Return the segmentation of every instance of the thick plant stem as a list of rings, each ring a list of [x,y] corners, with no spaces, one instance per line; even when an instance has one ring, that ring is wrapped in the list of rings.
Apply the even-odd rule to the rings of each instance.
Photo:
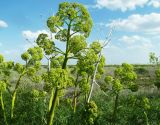
[[[71,36],[70,35],[71,25],[72,21],[71,20],[68,26],[67,37],[66,48],[65,57],[63,62],[62,69],[66,69],[67,64],[68,60],[69,48],[69,41]]]
[[[77,84],[79,75],[78,72],[76,77],[75,84],[75,88],[74,93],[73,104],[72,102],[73,106],[73,110],[75,114],[76,111],[77,103],[77,87],[78,85]]]
[[[5,111],[5,107],[4,106],[3,95],[1,91],[0,94],[1,105],[3,113],[3,114],[5,125],[8,125],[6,116]]]
[[[15,104],[16,94],[18,92],[15,91],[12,96],[11,109],[11,121],[12,121],[14,113],[14,108]]]
[[[66,54],[65,57],[65,59],[63,63],[62,69],[66,69],[66,67],[68,59],[68,54]]]
[[[54,88],[52,88],[51,93],[51,95],[49,103],[48,111],[49,113],[52,105],[52,101],[54,96]]]
[[[16,99],[17,90],[19,86],[21,79],[24,74],[25,73],[22,73],[19,78],[17,82],[16,86],[12,94],[12,98],[11,107],[11,115],[10,113],[11,117],[11,122],[12,122],[14,114],[15,101]]]
[[[66,69],[68,59],[68,55],[69,51],[68,52],[69,46],[69,38],[68,36],[66,46],[66,50],[65,57],[63,62],[62,69]]]
[[[148,119],[147,113],[144,111],[145,121],[146,125],[150,125]]]
[[[52,102],[50,99],[49,109],[47,123],[47,125],[52,125],[53,123],[54,116],[57,103],[58,99],[58,92],[59,92],[58,88],[56,88],[54,94],[54,98],[53,96]],[[67,68],[66,67],[67,61],[69,59],[65,58],[64,61],[62,68],[63,69]],[[64,64],[65,64],[65,65],[64,66]]]
[[[56,88],[54,94],[54,98],[53,98],[50,111],[48,113],[47,125],[52,125],[53,123],[54,115],[57,103],[59,90],[56,86]],[[71,20],[68,26],[67,36],[66,51],[64,60],[62,65],[62,69],[66,69],[68,59],[69,49],[69,44],[70,36],[71,24]]]
[[[59,91],[57,87],[55,90],[54,97],[52,101],[52,105],[48,115],[47,125],[52,125],[53,124],[54,114],[57,102],[58,94]]]
[[[52,105],[52,101],[54,96],[54,88],[52,88],[51,93],[51,94],[50,98],[49,103],[48,111],[49,113]],[[50,59],[47,58],[48,62],[48,77],[49,79],[49,75],[51,67],[50,63]]]
[[[112,121],[113,125],[117,124],[116,123],[117,113],[118,103],[119,97],[119,93],[117,93],[116,96],[114,107],[113,116],[112,117]]]
[[[60,100],[58,96],[57,99],[57,106],[59,106]]]
[[[74,100],[73,98],[74,108],[73,106],[74,113],[76,113],[77,101],[77,90],[75,90],[74,93]]]
[[[51,67],[51,63],[50,65],[51,62],[49,57],[48,62],[48,72],[49,74]]]

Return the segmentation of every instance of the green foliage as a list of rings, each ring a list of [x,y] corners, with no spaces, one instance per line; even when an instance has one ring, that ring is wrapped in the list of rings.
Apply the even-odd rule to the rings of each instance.
[[[102,54],[98,67],[98,72],[101,76],[104,72],[105,62],[105,58]]]
[[[41,62],[40,61],[36,61],[34,65],[34,68],[37,70],[41,68]]]
[[[138,67],[136,68],[135,69],[136,73],[143,75],[148,74],[148,70],[142,67]]]
[[[98,54],[102,49],[100,42],[96,41],[92,42],[92,44],[90,45],[91,49],[93,49],[95,52],[96,53]]]
[[[146,97],[145,97],[138,95],[134,95],[130,93],[131,94],[122,94],[119,99],[118,113],[116,123],[118,125],[146,125],[146,119],[144,114],[144,110],[146,112],[148,119],[149,124],[154,125],[158,125],[159,123],[159,119],[160,115],[158,107],[159,107],[159,98],[154,98],[156,97],[151,98],[147,98],[148,101],[145,104],[146,101],[144,101]],[[112,117],[112,110],[114,105],[113,104],[113,98],[108,92],[107,96],[102,92],[104,91],[97,91],[96,95],[93,98],[93,99],[96,103],[98,108],[99,116],[96,122],[96,125],[104,125],[102,124],[109,125],[113,123],[111,123]],[[149,108],[144,108],[145,106],[143,105],[147,104]]]
[[[84,36],[80,35],[75,35],[77,36],[73,36],[70,40],[70,44],[69,47],[70,45],[69,49],[70,47],[70,52],[74,54],[75,56],[79,56],[80,55],[80,51],[85,49],[87,46],[86,40]]]
[[[62,67],[64,59],[64,56],[57,56],[59,57],[51,58],[51,68],[58,68]]]
[[[77,3],[72,3],[64,2],[59,5],[59,7],[58,12],[53,16],[50,17],[47,22],[47,26],[49,27],[50,31],[54,33],[58,31],[56,38],[57,39],[61,41],[65,41],[67,40],[65,36],[69,34],[67,34],[67,29],[59,30],[59,27],[64,27],[66,25],[71,25],[73,26],[69,28],[74,32],[79,32],[83,34],[87,37],[89,34],[91,30],[92,26],[92,21],[90,16],[86,8],[82,5]]]
[[[21,57],[24,61],[28,61],[30,57],[29,53],[27,52],[26,52],[22,54]]]
[[[33,67],[30,67],[26,70],[28,70],[27,73],[28,76],[33,76],[36,72],[36,71]]]
[[[88,37],[91,31],[92,25],[92,21],[90,16],[86,8],[82,5],[77,3],[72,3],[64,2],[59,5],[58,12],[53,16],[49,17],[47,21],[47,25],[51,32],[56,34],[55,35],[55,39],[66,42],[66,49],[64,53],[62,50],[55,46],[54,41],[49,38],[48,38],[47,34],[40,34],[36,41],[37,45],[43,49],[45,54],[50,56],[46,57],[48,61],[48,72],[43,75],[43,79],[45,82],[45,87],[48,91],[49,87],[52,94],[51,93],[49,108],[49,116],[47,120],[47,124],[51,125],[53,121],[55,109],[59,92],[59,90],[62,90],[71,85],[76,82],[74,82],[72,77],[70,77],[70,73],[66,70],[68,60],[71,59],[79,59],[85,52],[85,50],[87,46],[85,37]],[[85,84],[80,86],[82,87],[83,86],[85,92],[86,91],[87,91],[88,86],[89,85]],[[86,82],[82,82],[84,83],[88,83],[88,81]],[[51,67],[50,64],[50,60],[51,62]],[[53,93],[53,89],[54,91],[54,96]],[[93,67],[92,65],[92,67],[91,71]],[[51,107],[51,112],[50,110]]]
[[[106,83],[102,83],[100,87],[102,91],[103,90],[105,93],[106,91],[107,93],[108,89],[109,91],[112,86],[114,78],[111,76],[106,76],[104,80],[105,82]]]
[[[97,40],[88,45],[86,39],[90,34],[92,26],[92,20],[87,10],[83,5],[76,3],[63,2],[59,6],[58,11],[55,15],[48,18],[47,25],[51,32],[55,34],[55,39],[59,41],[65,42],[66,46],[64,53],[60,48],[57,47],[52,38],[43,33],[39,35],[36,41],[37,46],[30,48],[20,56],[24,62],[25,60],[25,65],[18,63],[14,64],[12,61],[6,62],[1,54],[0,57],[0,102],[0,124],[7,124],[8,121],[13,125],[21,125],[25,124],[36,125],[53,125],[51,124],[59,125],[98,125],[116,123],[120,125],[135,124],[139,125],[142,124],[159,124],[160,114],[159,100],[153,104],[152,99],[145,97],[140,98],[135,96],[134,97],[132,92],[137,92],[138,86],[136,83],[137,76],[132,65],[124,63],[115,70],[113,77],[107,75],[104,80],[106,83],[101,85],[102,91],[97,88],[94,94],[93,101],[86,102],[88,94],[92,88],[90,83],[95,80],[94,77],[96,71],[96,79],[99,83],[103,73],[104,73],[105,59],[103,55],[101,57],[102,46]],[[42,56],[44,55],[48,61],[48,70],[44,69],[44,71],[40,73]],[[160,71],[158,68],[155,73],[156,75],[155,85],[160,89]],[[68,68],[67,63],[69,59],[76,59],[77,63],[75,67]],[[150,61],[158,65],[159,61],[155,54],[151,52],[150,57]],[[12,69],[14,69],[14,76],[16,79],[10,81],[10,76],[13,72]],[[143,72],[143,68],[138,71]],[[154,122],[153,117],[157,120]],[[95,66],[99,63],[98,67]]]
[[[132,82],[129,86],[129,89],[133,92],[137,92],[138,90],[138,85],[133,83]]]
[[[35,75],[31,77],[32,82],[36,83],[40,83],[42,81],[42,77],[37,75]]]
[[[10,61],[6,62],[6,67],[4,68],[8,69],[8,70],[13,68],[14,66],[14,62],[13,61]]]
[[[66,87],[71,85],[71,79],[70,79],[68,71],[66,69],[56,68],[52,68],[50,72],[49,71],[49,76],[47,73],[43,74],[43,78],[45,82],[50,83],[52,87],[58,87],[56,88],[61,89],[66,88]]]
[[[154,84],[159,90],[160,86],[160,69],[157,69],[155,72],[156,78],[154,82]]]
[[[44,125],[45,123],[46,113],[47,107],[45,94],[43,94],[44,92],[40,90],[34,89],[30,90],[27,86],[27,88],[19,90],[18,92],[16,104],[14,105],[16,105],[14,113],[15,114],[14,119],[13,125],[21,125],[25,123],[25,124],[36,125],[34,124]]]
[[[150,63],[151,63],[156,65],[155,69],[156,67],[155,71],[155,75],[156,77],[154,81],[154,84],[159,90],[160,86],[160,72],[159,61],[159,57],[157,57],[155,53],[150,53],[149,58],[150,56]]]
[[[146,124],[146,122],[144,112],[145,111],[147,115],[149,123],[152,125],[156,125],[159,124],[159,120],[160,116],[159,111],[160,111],[159,102],[160,102],[159,98],[151,97],[153,98],[147,98],[135,96],[130,96],[133,94],[131,93],[129,94],[124,94],[120,95],[119,102],[117,119],[116,123],[119,125],[124,125],[131,124],[129,125],[142,124]],[[48,93],[38,89],[40,86],[32,89],[31,90],[29,86],[25,86],[27,87],[23,89],[18,89],[16,102],[15,105],[14,116],[14,120],[13,125],[20,125],[24,123],[32,125],[37,124],[45,124],[45,120],[47,116],[48,104]],[[84,117],[83,113],[87,111],[84,104],[84,108],[83,106],[83,99],[79,99],[78,101],[77,110],[75,114],[73,114],[72,104],[71,106],[72,98],[71,99],[70,96],[70,92],[64,97],[66,98],[60,97],[60,101],[61,105],[59,105],[55,113],[55,117],[54,124],[58,124],[58,125],[62,124],[67,125],[79,125],[92,123],[88,116]],[[114,99],[112,94],[111,94],[106,91],[106,96],[103,92],[99,90],[94,93],[93,100],[96,104],[98,108],[98,112],[97,115],[98,115],[95,119],[94,124],[98,125],[102,125],[104,124],[109,125],[111,122],[112,114],[114,106],[113,103]],[[4,101],[6,106],[6,110],[10,104],[10,96],[8,92],[6,92],[8,91],[4,92]],[[113,81],[114,79],[113,77],[109,76],[107,76],[106,80],[110,85],[109,81]],[[0,107],[1,114],[0,112],[0,114],[2,121],[0,121],[0,124],[3,124],[3,117],[2,112]],[[7,115],[9,119],[9,113],[7,110]],[[88,121],[88,123],[84,123],[84,121]],[[66,101],[69,100],[70,99],[70,101]],[[80,97],[81,98],[84,96]]]
[[[1,64],[4,60],[4,57],[0,54],[0,62]]]
[[[134,82],[137,78],[136,73],[134,71],[133,66],[129,64],[124,63],[123,62],[122,67],[116,69],[115,72],[115,77],[119,79],[120,79],[121,83],[125,85],[125,84],[129,84],[130,82]]]
[[[150,109],[150,106],[149,99],[145,97],[142,99],[142,107],[146,110]]]
[[[160,69],[158,69],[155,71],[156,77],[160,77]]]
[[[50,39],[49,39],[47,34],[42,33],[42,34],[39,35],[36,41],[37,45],[42,48],[43,48],[44,51],[46,55],[50,55],[54,52],[55,48],[55,46],[54,42]]]
[[[112,90],[116,93],[120,92],[123,88],[123,86],[120,81],[120,80],[117,79],[113,81]]]
[[[7,86],[5,82],[4,81],[0,81],[0,92],[2,92],[6,90],[6,86]]]
[[[136,92],[138,90],[138,86],[135,82],[137,78],[137,76],[135,72],[134,73],[134,69],[133,66],[129,64],[123,63],[121,67],[116,68],[114,74],[115,74],[115,78],[113,78],[110,76],[106,76],[105,80],[104,80],[106,84],[107,85],[101,85],[104,87],[101,89],[105,90],[109,90],[106,88],[109,88],[109,86],[112,86],[112,90],[116,93],[118,93],[123,89],[129,89],[133,92]]]
[[[112,83],[113,79],[114,78],[110,76],[106,76],[105,79],[105,83],[106,81],[107,85],[110,85]]]
[[[24,70],[24,68],[22,64],[18,63],[16,63],[14,67],[14,70],[18,72],[20,75]]]
[[[78,72],[82,72],[80,74],[84,72],[88,74],[88,75],[92,75],[95,69],[95,65],[94,65],[98,59],[98,55],[93,51],[95,50],[89,49],[86,54],[85,56],[80,57],[80,58],[77,63],[78,71]]]
[[[158,65],[159,64],[159,60],[155,53],[151,52],[149,55],[149,60],[151,64],[155,64]]]
[[[101,50],[101,45],[97,42],[93,42],[88,49],[84,50],[79,57],[76,67],[74,70],[74,73],[76,70],[76,72],[80,78],[77,78],[77,81],[75,83],[75,88],[78,87],[80,88],[80,92],[84,93],[85,95],[86,96],[89,92],[91,88],[90,82],[92,81],[93,76],[95,72],[97,63],[99,64],[97,68],[98,68],[96,72],[96,76],[95,74],[96,79],[100,79],[102,74],[104,73],[104,71],[103,69],[105,65],[105,60],[104,56],[99,57],[99,54]],[[99,59],[100,57],[100,61]]]
[[[79,82],[79,86],[81,90],[81,92],[85,93],[86,95],[88,93],[90,89],[90,85],[88,80],[86,78],[82,78]]]
[[[11,73],[11,70],[14,66],[14,62],[10,61],[6,62],[4,62],[0,63],[0,73],[3,77],[3,80],[7,80]]]
[[[84,125],[94,125],[95,122],[98,116],[98,109],[96,104],[94,104],[96,103],[92,101],[88,103],[85,105],[85,107],[84,111],[82,115],[83,115]]]
[[[109,90],[113,93],[115,97],[113,111],[112,116],[110,120],[111,123],[112,121],[112,124],[116,124],[117,122],[117,118],[118,118],[117,114],[119,110],[119,99],[120,93],[122,90],[129,89],[133,92],[136,92],[138,90],[138,86],[135,82],[135,81],[137,78],[137,76],[132,65],[125,63],[123,63],[122,66],[119,67],[115,69],[114,74],[114,78],[110,77],[112,76],[107,76],[104,81],[107,83],[101,86],[102,90],[104,90],[106,93],[108,89]]]
[[[38,61],[42,60],[43,56],[43,52],[41,48],[39,47],[33,47],[35,48],[30,48],[26,51],[30,54],[30,59],[28,60],[28,64],[31,65],[33,65]]]

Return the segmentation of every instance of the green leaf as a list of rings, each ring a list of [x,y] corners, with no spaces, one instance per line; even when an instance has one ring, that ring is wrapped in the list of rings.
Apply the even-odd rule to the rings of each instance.
[[[0,54],[0,62],[1,64],[4,60],[4,57]]]

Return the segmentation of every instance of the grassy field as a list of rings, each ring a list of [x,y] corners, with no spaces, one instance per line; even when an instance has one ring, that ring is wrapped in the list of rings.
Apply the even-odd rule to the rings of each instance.
[[[160,125],[159,117],[160,119],[160,93],[158,89],[154,85],[155,73],[154,75],[155,70],[154,66],[150,65],[134,65],[134,70],[137,75],[136,85],[137,83],[140,89],[136,92],[132,92],[128,90],[122,91],[120,95],[117,116],[116,125],[146,125],[145,118],[143,113],[144,111],[149,115],[147,115],[150,125]],[[32,94],[34,89],[39,90],[39,94],[45,85],[41,84],[36,84],[26,77],[22,79],[21,84],[18,90],[15,112],[15,122],[13,125],[45,125],[46,112],[48,104],[49,99],[40,95],[35,97]],[[60,97],[59,103],[60,103],[56,111],[54,125],[84,125],[77,121],[83,121],[82,117],[84,108],[83,103],[84,95],[79,96],[77,99],[77,113],[75,114],[73,113],[72,104],[72,88],[65,91],[64,96]],[[98,85],[95,85],[94,92],[93,91],[92,99],[96,104],[98,108],[98,117],[94,125],[109,125],[111,124],[114,105],[115,97],[112,93],[102,91]],[[109,75],[114,76],[114,70],[120,66],[116,65],[110,65],[105,67],[105,71],[101,79],[98,80],[98,84],[101,86],[104,82],[104,78]],[[149,100],[151,109],[145,110],[141,106],[141,100],[146,96]],[[11,83],[14,88],[15,84],[18,77],[17,73],[13,71],[10,78]],[[6,94],[5,99],[5,103],[7,107],[10,103],[9,96]],[[46,71],[46,67],[44,65],[39,72],[39,75]],[[133,97],[136,97],[137,102],[133,105],[131,102]],[[70,66],[70,68],[72,67],[74,66]]]
[[[160,96],[160,93],[158,89],[156,89],[158,88],[154,86],[155,72],[155,67],[152,65],[134,65],[134,69],[137,75],[137,78],[136,83],[138,84],[139,88],[138,92],[136,93],[139,94],[149,96]],[[101,79],[97,82],[99,82],[99,84],[103,83],[105,76],[109,75],[113,76],[114,74],[114,70],[118,67],[120,66],[118,65],[107,65],[109,66],[105,66],[105,73],[103,75],[102,79]]]
[[[136,93],[139,94],[151,96],[153,95],[154,96],[159,96],[160,94],[160,93],[156,87],[154,86],[155,72],[155,67],[152,65],[134,65],[134,69],[137,75],[137,78],[136,83],[138,84],[139,88],[138,92]],[[105,69],[105,71],[100,80],[98,80],[98,84],[100,85],[104,83],[104,78],[109,75],[112,76],[114,76],[114,70],[118,67],[120,66],[118,65],[106,65],[104,71]],[[13,73],[12,73],[10,78],[11,82],[12,83],[14,84],[17,79],[18,75],[17,73],[13,71]],[[27,79],[23,79],[22,83],[24,84],[20,87],[24,87],[25,89],[25,83],[31,82],[30,80],[26,78]],[[43,66],[39,72],[39,74],[41,74],[46,71],[46,66]],[[70,66],[68,67],[72,67],[74,66]],[[32,83],[31,84],[32,86]]]

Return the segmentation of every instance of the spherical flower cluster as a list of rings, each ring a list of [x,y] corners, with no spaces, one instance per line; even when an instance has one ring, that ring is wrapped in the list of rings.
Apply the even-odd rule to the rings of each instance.
[[[22,66],[20,63],[16,63],[14,67],[14,70],[18,72],[18,73],[22,73],[24,70],[23,64]]]
[[[6,83],[4,81],[0,81],[0,92],[2,92],[6,90]]]
[[[84,120],[84,124],[89,125],[94,125],[94,123],[96,119],[98,116],[98,110],[97,106],[95,102],[92,101],[88,103],[85,105],[85,111],[83,112],[83,116],[82,116]]]

